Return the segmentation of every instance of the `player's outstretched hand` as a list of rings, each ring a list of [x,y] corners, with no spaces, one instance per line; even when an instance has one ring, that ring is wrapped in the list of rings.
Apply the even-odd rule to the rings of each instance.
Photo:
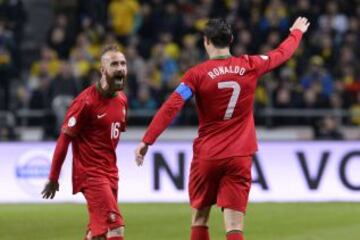
[[[48,181],[45,186],[42,192],[40,193],[42,194],[44,199],[53,199],[55,197],[56,191],[59,191],[59,183],[57,182],[52,181]]]
[[[298,17],[295,21],[290,29],[290,31],[297,29],[304,33],[307,31],[310,24],[310,23],[306,17]]]
[[[135,151],[135,160],[137,165],[140,166],[142,165],[144,161],[144,157],[146,154],[148,150],[148,144],[147,144],[143,142],[141,142],[138,146]]]

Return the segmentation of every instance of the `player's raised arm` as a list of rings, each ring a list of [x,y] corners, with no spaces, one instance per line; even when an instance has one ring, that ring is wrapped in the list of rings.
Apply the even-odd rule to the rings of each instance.
[[[253,62],[258,69],[259,75],[263,74],[279,66],[290,58],[294,53],[298,47],[302,38],[303,33],[305,33],[309,27],[310,23],[307,18],[303,17],[298,17],[295,21],[290,29],[290,33],[288,37],[279,45],[279,47],[271,51],[266,55],[254,56],[250,57]]]
[[[142,165],[149,145],[152,145],[160,135],[170,124],[177,114],[182,108],[185,102],[192,97],[193,94],[191,88],[184,83],[181,83],[165,102],[160,109],[153,118],[143,138],[141,143],[140,143],[135,151],[135,159],[138,166]]]

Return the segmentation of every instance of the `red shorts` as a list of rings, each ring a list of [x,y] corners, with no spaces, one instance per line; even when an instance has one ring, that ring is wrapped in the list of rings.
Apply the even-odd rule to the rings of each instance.
[[[190,204],[193,208],[198,209],[210,206],[216,203],[219,207],[232,209],[245,213],[246,210],[251,183],[251,172],[252,156],[248,156],[244,157],[235,157],[223,159],[211,160],[198,160],[194,159],[191,164],[189,187]]]
[[[101,236],[107,233],[109,229],[113,229],[124,225],[124,221],[122,216],[119,210],[117,200],[117,189],[111,188],[110,183],[104,182],[98,182],[94,183],[88,183],[86,187],[82,191],[86,199],[88,207],[89,217],[89,222],[88,227],[91,232],[92,236]]]

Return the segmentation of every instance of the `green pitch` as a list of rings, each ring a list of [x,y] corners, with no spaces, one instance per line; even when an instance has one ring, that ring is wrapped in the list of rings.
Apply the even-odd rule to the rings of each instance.
[[[246,220],[245,240],[353,240],[360,239],[360,204],[356,203],[294,203],[284,204],[267,203],[263,204],[250,204]],[[17,205],[0,205],[0,240],[27,240],[31,239],[42,240],[78,240],[83,239],[87,221],[86,205],[69,204]],[[187,240],[189,235],[190,210],[187,204],[121,204],[121,209],[126,221],[126,240]],[[225,240],[221,215],[219,208],[213,208],[210,226],[211,240]]]

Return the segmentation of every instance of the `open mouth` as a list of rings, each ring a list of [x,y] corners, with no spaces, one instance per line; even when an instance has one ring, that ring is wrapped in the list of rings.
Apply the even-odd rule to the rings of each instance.
[[[114,83],[117,85],[122,85],[124,82],[124,76],[115,76],[114,79]]]

